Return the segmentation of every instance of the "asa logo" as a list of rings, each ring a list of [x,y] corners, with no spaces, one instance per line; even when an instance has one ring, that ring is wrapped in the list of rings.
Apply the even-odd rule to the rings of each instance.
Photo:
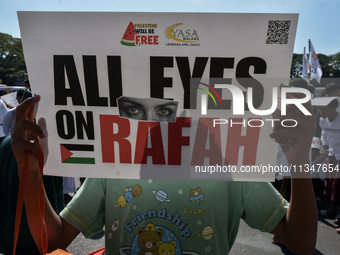
[[[183,26],[183,23],[178,23],[168,27],[165,31],[165,35],[170,41],[171,39],[182,43],[198,43],[199,41],[199,37],[197,31],[194,29],[186,29],[180,26]]]

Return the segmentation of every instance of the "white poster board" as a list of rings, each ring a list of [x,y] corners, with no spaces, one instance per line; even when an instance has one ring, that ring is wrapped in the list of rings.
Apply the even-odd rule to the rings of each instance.
[[[277,145],[268,137],[272,130],[271,116],[257,116],[245,109],[244,114],[233,115],[233,109],[241,105],[233,104],[232,95],[228,89],[218,88],[219,84],[233,84],[235,89],[245,95],[249,86],[254,88],[254,104],[259,109],[269,109],[272,102],[272,88],[288,81],[298,18],[297,14],[165,13],[150,13],[18,12],[19,20],[27,68],[33,92],[42,95],[38,116],[46,118],[49,132],[49,156],[44,172],[51,175],[118,178],[253,180],[268,180],[274,177],[273,171],[262,171],[275,166]],[[150,117],[139,106],[144,103],[149,106],[155,104],[154,113],[163,116],[160,122]],[[117,103],[121,97],[130,117],[120,117]],[[155,111],[160,102],[176,102],[176,110],[167,108]],[[163,117],[175,111],[175,122],[168,122]],[[140,120],[130,119],[139,115],[143,115]],[[258,117],[257,124],[248,121]],[[265,124],[255,128],[250,126],[259,125],[260,121]],[[222,123],[212,126],[219,118]],[[131,100],[138,100],[131,107]],[[206,98],[211,102],[203,103]],[[234,129],[230,126],[234,120]]]
[[[7,104],[12,107],[16,107],[18,104],[18,100],[16,99],[17,95],[17,92],[12,92],[7,94],[6,94],[2,96],[1,95],[1,99],[3,99],[6,103]]]

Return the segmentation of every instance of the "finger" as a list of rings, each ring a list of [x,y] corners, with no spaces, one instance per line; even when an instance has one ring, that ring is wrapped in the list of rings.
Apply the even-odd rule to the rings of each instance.
[[[26,118],[27,118],[33,121],[35,117],[34,110],[34,104],[38,103],[40,100],[40,96],[38,95],[34,95],[36,96],[27,99],[23,102],[17,106],[16,111],[16,125],[21,119]]]
[[[40,127],[43,132],[46,138],[48,135],[46,120],[45,118],[40,118],[38,121],[38,126]],[[42,139],[44,139],[43,137]]]
[[[304,98],[306,95],[304,93],[296,92],[291,92],[287,93],[287,98],[295,98],[299,99],[300,98]],[[281,90],[283,88],[292,88],[294,91],[294,88],[301,89],[301,87],[288,86],[283,84],[280,84],[279,89]]]
[[[308,111],[312,116],[313,114],[313,109],[311,103],[311,94],[309,90],[302,88],[296,87],[292,87],[285,85],[281,84],[279,87],[281,91],[282,88],[289,88],[289,90],[295,90],[293,89],[299,90],[303,89],[306,93],[307,94],[300,92],[288,92],[286,97],[292,99],[294,98],[299,99],[304,98],[308,95],[310,96],[309,100],[305,103],[302,104]],[[292,107],[296,108],[296,106],[294,105],[288,105],[287,108],[287,112],[289,107],[294,108]]]
[[[298,112],[294,111],[288,113],[286,113],[288,114],[279,120],[281,121],[285,119],[288,120],[293,120],[291,121],[297,123],[297,127],[313,130],[316,128],[316,118],[313,116],[306,116],[302,115]]]
[[[276,122],[275,122],[274,126],[273,131],[276,131],[285,127],[286,126],[294,126],[294,122],[296,126],[302,127],[307,129],[311,129],[315,130],[316,128],[316,119],[313,113],[311,104],[309,102],[305,104],[307,111],[311,111],[312,115],[306,115],[301,112],[295,105],[287,105],[287,110],[286,115],[281,115],[281,114],[280,110],[275,111],[273,114],[273,118],[278,119],[280,120]],[[292,121],[287,121],[290,119]]]
[[[40,126],[43,131],[44,135],[45,133],[45,138],[39,139],[39,144],[41,145],[44,155],[44,162],[46,163],[49,152],[48,147],[48,134],[47,130],[46,119],[44,118],[40,118],[38,121],[38,125]]]
[[[297,144],[306,144],[310,145],[312,141],[312,132],[309,132],[309,134],[306,134],[306,130],[305,129],[297,128],[292,129],[288,128],[284,128],[286,129],[281,129],[274,132],[270,134],[270,137],[275,139],[276,140],[280,140],[286,138],[291,138],[296,140],[297,142]]]
[[[316,129],[316,118],[314,117],[309,118],[305,116],[301,116],[299,113],[295,112],[291,112],[284,117],[286,118],[280,117],[279,121],[275,121],[274,124],[273,132],[278,131],[278,130],[287,128],[288,129],[293,129],[300,128],[305,129],[306,133],[310,133],[310,132],[314,134]]]
[[[12,133],[12,139],[28,139],[27,134],[30,133],[41,138],[44,138],[45,136],[44,132],[43,132],[42,128],[33,122],[27,119],[21,119],[17,125],[15,127]]]
[[[33,140],[27,141],[29,140],[12,140],[11,145],[13,151],[16,152],[21,153],[27,151],[27,150],[34,154],[37,154],[39,150],[39,146],[37,142]]]

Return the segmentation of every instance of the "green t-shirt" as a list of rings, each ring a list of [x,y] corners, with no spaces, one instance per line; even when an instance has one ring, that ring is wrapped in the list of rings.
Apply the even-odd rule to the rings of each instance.
[[[81,190],[61,213],[63,218],[88,237],[102,230],[105,224],[105,238],[107,254],[170,254],[204,254],[208,252],[212,254],[228,254],[235,240],[241,217],[250,226],[270,233],[287,212],[288,204],[269,183],[193,181],[129,180],[105,179],[87,179]]]

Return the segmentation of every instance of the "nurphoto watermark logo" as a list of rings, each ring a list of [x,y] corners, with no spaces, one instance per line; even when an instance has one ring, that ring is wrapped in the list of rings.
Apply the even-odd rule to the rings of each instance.
[[[246,124],[252,127],[262,127],[266,122],[271,123],[272,127],[274,127],[275,122],[280,121],[283,127],[294,127],[298,124],[296,120],[292,119],[281,119],[273,117],[278,115],[285,116],[287,115],[287,106],[289,105],[298,112],[308,116],[313,114],[307,110],[304,104],[311,100],[312,96],[309,90],[304,88],[287,86],[279,86],[268,88],[259,88],[258,84],[253,82],[254,86],[243,87],[237,85],[221,83],[221,79],[212,79],[213,83],[209,85],[209,84],[202,82],[196,82],[198,85],[197,90],[201,90],[205,92],[200,94],[200,106],[202,118],[208,114],[208,110],[218,110],[222,109],[231,111],[228,117],[235,116],[243,116],[247,113],[251,114],[254,116],[259,116],[262,118],[251,119],[247,121],[238,122],[233,124]],[[214,126],[219,125],[232,124],[227,118],[214,118],[213,120]],[[222,94],[229,94],[229,98],[223,99]],[[266,103],[268,106],[263,109],[262,104]],[[272,116],[272,118],[265,118],[262,116]],[[299,94],[299,98],[294,97],[294,95]],[[209,104],[209,100],[212,100],[213,104]],[[251,85],[252,83],[247,83],[247,85]],[[276,114],[279,109],[280,113]]]

